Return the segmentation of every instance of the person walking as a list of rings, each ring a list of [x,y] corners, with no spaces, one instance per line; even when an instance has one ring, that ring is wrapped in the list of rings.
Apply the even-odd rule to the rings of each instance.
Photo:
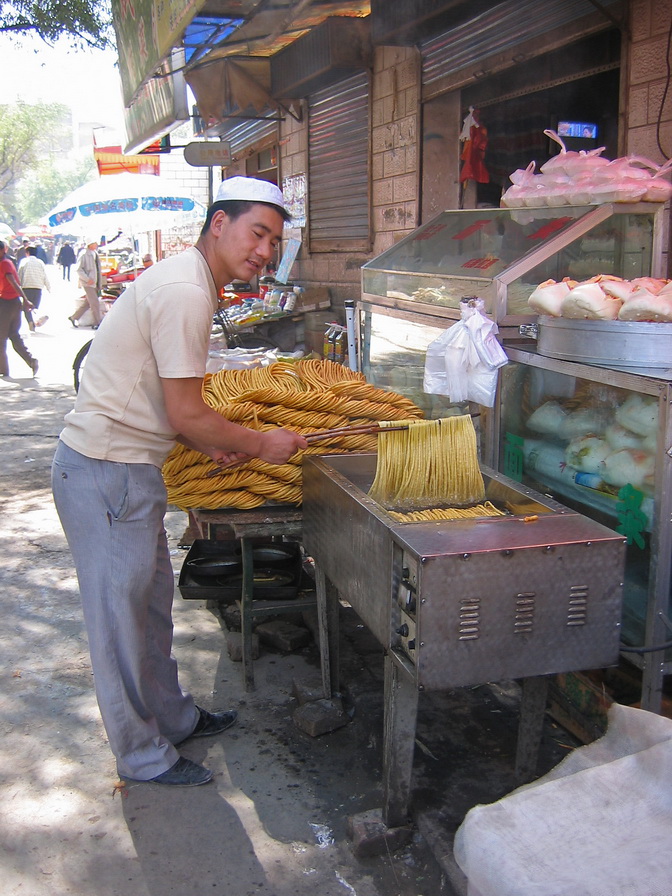
[[[77,322],[89,307],[94,320],[93,328],[97,329],[101,322],[103,313],[99,297],[102,286],[102,279],[97,239],[88,239],[85,250],[80,254],[77,266],[79,285],[84,289],[85,297],[73,314],[68,318],[74,327],[77,327]]]
[[[15,264],[19,265],[23,258],[27,256],[27,251],[29,243],[29,238],[23,238],[21,245],[17,250],[15,254]]]
[[[279,427],[261,431],[235,424],[209,407],[201,397],[212,323],[222,288],[233,280],[250,281],[276,252],[288,214],[281,191],[271,183],[238,176],[224,182],[208,212],[196,245],[153,265],[128,286],[112,306],[90,347],[84,376],[72,411],[67,415],[52,467],[53,495],[77,571],[98,703],[120,778],[166,785],[196,786],[209,782],[212,772],[179,754],[177,747],[188,738],[218,735],[236,722],[236,711],[206,711],[180,688],[177,665],[171,654],[174,580],[164,523],[168,500],[160,469],[176,441],[194,448],[221,465],[256,456],[272,464],[282,464],[308,443],[301,435]]]
[[[65,242],[60,249],[57,258],[57,263],[62,266],[62,273],[63,279],[70,281],[71,269],[72,265],[77,261],[73,247],[69,242]]]
[[[24,307],[24,314],[30,330],[34,332],[35,328],[43,325],[48,320],[48,316],[42,316],[36,322],[33,317],[33,311],[38,309],[41,301],[43,288],[51,292],[46,266],[37,256],[37,247],[29,246],[26,255],[19,265],[18,272],[20,282],[24,292],[32,308]]]
[[[21,312],[31,306],[18,280],[18,274],[13,262],[6,255],[6,245],[4,241],[0,241],[0,376],[9,376],[9,365],[7,353],[7,342],[10,342],[14,350],[32,370],[34,377],[38,369],[38,362],[28,350],[20,334]]]

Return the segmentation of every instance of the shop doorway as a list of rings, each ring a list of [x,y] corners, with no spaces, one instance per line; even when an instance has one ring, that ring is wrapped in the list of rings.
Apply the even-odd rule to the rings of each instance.
[[[445,208],[499,207],[501,194],[510,186],[509,174],[534,160],[538,167],[560,148],[544,134],[544,130],[588,125],[593,129],[590,137],[581,129],[579,138],[568,141],[568,149],[584,149],[605,146],[604,157],[615,158],[619,155],[619,118],[621,35],[617,29],[610,29],[492,75],[469,87],[440,94],[422,105],[422,173],[421,222],[425,222]],[[459,139],[471,109],[475,110],[486,144],[483,161],[488,176],[480,181],[461,179],[465,143]]]
[[[488,141],[485,160],[490,182],[477,184],[475,197],[477,206],[498,206],[502,193],[512,184],[508,176],[517,169],[526,167],[533,159],[538,168],[561,148],[545,135],[544,130],[565,131],[567,148],[589,150],[604,146],[604,156],[611,159],[618,157],[619,70],[612,70],[526,95],[479,107],[479,115],[482,125],[487,128]],[[469,109],[469,91],[464,91],[462,97],[463,113]]]

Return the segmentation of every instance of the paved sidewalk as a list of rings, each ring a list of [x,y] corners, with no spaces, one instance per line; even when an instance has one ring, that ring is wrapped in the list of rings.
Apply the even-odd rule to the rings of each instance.
[[[342,673],[354,718],[344,729],[312,739],[293,724],[292,681],[318,682],[319,658],[315,645],[287,655],[265,649],[255,665],[256,692],[243,692],[241,666],[228,659],[221,619],[200,601],[175,600],[175,648],[183,683],[206,708],[237,708],[240,723],[222,736],[185,745],[185,755],[214,769],[214,782],[201,788],[178,790],[135,784],[118,792],[113,758],[107,747],[94,696],[75,577],[68,550],[51,501],[48,473],[62,419],[75,401],[70,369],[75,352],[92,331],[74,330],[67,321],[73,291],[63,284],[40,308],[50,319],[37,333],[25,336],[41,363],[37,378],[31,379],[17,355],[10,359],[12,378],[1,380],[3,465],[0,470],[0,663],[4,676],[0,709],[0,777],[4,802],[0,820],[0,869],[3,896],[167,896],[204,896],[208,894],[246,896],[463,896],[463,881],[453,877],[452,835],[471,805],[496,799],[512,790],[518,695],[513,683],[420,696],[413,788],[414,839],[410,846],[378,859],[356,860],[346,836],[346,817],[382,805],[383,651],[350,610],[343,608]],[[572,745],[568,735],[548,723],[539,773],[557,763]],[[186,554],[177,545],[186,527],[186,514],[171,510],[167,521],[176,577]]]
[[[4,803],[0,819],[0,872],[3,896],[146,896],[223,894],[281,896],[430,896],[449,895],[439,866],[419,833],[411,845],[394,854],[363,862],[355,859],[344,832],[348,814],[380,805],[380,740],[371,734],[366,714],[357,713],[354,721],[338,733],[314,739],[298,731],[292,721],[292,681],[318,679],[317,652],[313,646],[295,656],[265,651],[255,667],[257,690],[250,695],[243,691],[241,668],[227,657],[221,620],[200,601],[175,600],[175,645],[183,684],[207,708],[237,708],[240,724],[218,738],[195,740],[184,748],[185,755],[214,769],[214,783],[195,789],[172,789],[138,783],[116,792],[117,777],[95,701],[75,577],[67,546],[51,500],[48,473],[62,419],[74,401],[69,366],[83,335],[51,315],[43,331],[26,337],[42,361],[38,378],[23,377],[12,360],[13,379],[1,379],[3,465],[0,471],[0,602],[3,624],[0,634],[0,664],[4,679],[0,704],[0,778]],[[186,526],[186,514],[172,510],[167,520],[176,577],[186,552],[176,546]]]

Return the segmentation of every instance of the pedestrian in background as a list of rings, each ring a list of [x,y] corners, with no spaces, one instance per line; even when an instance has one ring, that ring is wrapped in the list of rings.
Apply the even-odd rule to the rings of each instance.
[[[20,263],[18,269],[19,280],[25,294],[32,308],[24,307],[24,314],[30,331],[34,332],[35,328],[43,325],[48,320],[48,316],[42,316],[36,322],[33,317],[33,311],[38,309],[41,301],[43,288],[51,292],[46,265],[38,256],[36,246],[28,246],[26,255]]]
[[[97,239],[93,238],[87,241],[85,250],[80,254],[77,266],[79,285],[84,289],[85,300],[81,302],[75,312],[68,318],[74,327],[77,327],[77,322],[86,311],[88,306],[91,310],[94,321],[93,326],[96,330],[102,320],[103,312],[99,298],[102,286],[102,279]]]
[[[21,260],[27,255],[27,250],[29,243],[29,238],[23,238],[21,246],[17,250],[15,254],[15,263],[16,265],[20,264]]]
[[[6,255],[6,244],[0,240],[0,376],[9,376],[9,366],[7,352],[7,342],[10,342],[14,350],[32,370],[34,376],[38,369],[38,361],[29,352],[20,335],[21,310],[30,304],[18,280],[18,275],[14,264]]]
[[[72,265],[77,261],[76,256],[73,248],[69,242],[65,242],[59,251],[57,258],[57,263],[62,266],[62,273],[63,279],[70,281],[71,269]]]

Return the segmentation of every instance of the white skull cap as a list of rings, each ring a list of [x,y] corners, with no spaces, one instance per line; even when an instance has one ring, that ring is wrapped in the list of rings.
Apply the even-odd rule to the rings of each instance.
[[[281,191],[276,185],[264,180],[241,176],[237,176],[222,181],[215,198],[215,202],[235,200],[270,203],[286,211],[285,199]]]

